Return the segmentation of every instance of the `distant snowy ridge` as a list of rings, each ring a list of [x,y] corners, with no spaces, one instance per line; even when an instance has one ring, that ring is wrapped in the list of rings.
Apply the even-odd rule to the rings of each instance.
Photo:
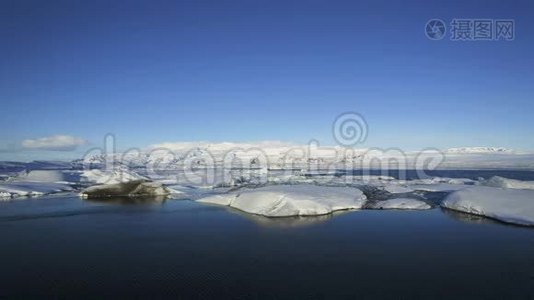
[[[432,161],[436,168],[459,169],[534,169],[534,151],[521,151],[500,147],[466,147],[452,148],[440,151],[431,148],[420,151],[406,151],[394,148],[347,148],[339,146],[327,146],[316,143],[307,144],[296,144],[272,141],[245,143],[223,142],[218,143],[204,142],[171,142],[155,144],[145,149],[135,149],[121,153],[103,153],[99,151],[89,153],[83,158],[72,161],[64,166],[76,169],[101,169],[111,164],[122,166],[127,169],[163,169],[176,170],[186,168],[208,168],[224,165],[228,166],[229,162],[235,161],[243,167],[265,167],[271,169],[324,169],[328,168],[347,169],[369,168],[416,169],[427,159]],[[0,170],[13,171],[19,171],[25,169],[41,169],[38,163],[24,164],[9,162],[0,162]]]
[[[490,147],[472,147],[454,148],[443,151],[429,149],[422,151],[404,151],[397,149],[362,148],[358,149],[346,148],[338,146],[327,146],[291,145],[271,143],[199,143],[166,143],[156,145],[152,148],[130,153],[119,153],[86,157],[83,163],[99,167],[108,161],[112,161],[130,168],[173,169],[181,169],[185,167],[203,168],[226,165],[230,162],[239,160],[243,168],[249,165],[274,169],[295,168],[305,169],[310,168],[335,168],[339,169],[372,168],[415,169],[426,159],[433,161],[439,168],[478,169],[494,168],[505,169],[534,169],[534,152],[521,152],[504,148]]]
[[[460,147],[456,148],[450,148],[446,150],[446,153],[450,153],[467,154],[471,153],[475,154],[490,153],[514,153],[516,152],[512,150],[507,148],[499,147]]]

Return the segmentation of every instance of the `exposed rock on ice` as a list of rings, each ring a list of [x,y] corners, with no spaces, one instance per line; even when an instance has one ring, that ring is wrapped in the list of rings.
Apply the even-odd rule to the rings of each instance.
[[[360,209],[366,203],[366,197],[359,189],[348,187],[329,187],[310,185],[275,185],[252,189],[244,189],[239,191],[226,194],[211,196],[197,200],[198,202],[215,204],[229,206],[249,213],[271,217],[306,216],[321,215],[328,214],[334,211],[353,209]]]
[[[485,186],[505,188],[518,189],[533,189],[534,191],[534,181],[524,181],[512,179],[510,179],[498,176],[494,176],[489,179],[490,180],[480,182],[480,184]]]
[[[111,184],[105,184],[93,186],[85,189],[80,193],[81,196],[90,198],[122,196],[132,197],[141,196],[158,196],[169,195],[172,191],[161,184],[162,183],[151,182],[143,180],[135,180],[131,181]]]
[[[138,180],[147,181],[145,178],[130,171],[120,169],[111,171],[93,170],[54,170],[46,169],[44,170],[37,170],[25,171],[7,180],[0,183],[0,197],[7,198],[36,196],[69,191],[73,191],[73,187],[95,184],[128,182]],[[148,184],[142,185],[147,187]]]
[[[477,187],[468,187],[452,193],[445,198],[441,205],[443,207],[458,211],[489,217],[505,222],[521,225],[534,225],[534,191],[530,190],[506,189],[476,186]]]
[[[409,198],[397,198],[394,199],[379,201],[367,205],[367,208],[374,209],[397,209],[418,210],[423,210],[432,208],[426,202],[418,200]]]

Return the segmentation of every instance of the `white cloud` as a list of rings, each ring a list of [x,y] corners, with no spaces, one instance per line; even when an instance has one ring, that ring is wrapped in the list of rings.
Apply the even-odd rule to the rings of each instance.
[[[79,146],[83,145],[87,143],[87,141],[81,138],[67,135],[55,135],[53,136],[45,137],[34,139],[27,139],[21,142],[22,147],[26,149],[39,150],[64,151],[70,151],[74,150]]]

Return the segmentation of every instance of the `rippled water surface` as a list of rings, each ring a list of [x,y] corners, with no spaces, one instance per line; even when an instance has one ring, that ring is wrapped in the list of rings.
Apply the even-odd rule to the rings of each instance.
[[[181,297],[194,298],[217,297],[265,298],[282,297],[300,298],[363,297],[371,298],[426,297],[450,297],[454,296],[496,298],[508,297],[521,298],[534,297],[534,229],[507,225],[472,216],[435,209],[427,211],[354,211],[319,217],[272,219],[242,214],[226,208],[204,205],[186,200],[145,199],[132,203],[126,199],[115,199],[105,202],[92,202],[68,196],[0,202],[0,297],[126,297]]]

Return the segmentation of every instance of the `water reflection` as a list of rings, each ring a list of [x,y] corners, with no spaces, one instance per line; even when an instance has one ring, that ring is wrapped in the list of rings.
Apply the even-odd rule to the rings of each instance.
[[[168,196],[139,196],[135,197],[115,196],[113,197],[92,197],[84,198],[85,201],[99,203],[104,203],[124,205],[140,205],[138,204],[146,205],[163,204],[168,198]]]
[[[340,211],[325,215],[311,216],[278,217],[268,217],[247,213],[227,206],[227,210],[232,213],[237,214],[250,221],[262,227],[273,228],[296,228],[312,226],[321,223],[328,221],[337,216],[349,212],[347,211]]]
[[[443,213],[448,217],[453,219],[464,223],[479,224],[499,224],[504,225],[504,223],[485,217],[467,213],[461,212],[456,211],[444,208],[440,208]]]

